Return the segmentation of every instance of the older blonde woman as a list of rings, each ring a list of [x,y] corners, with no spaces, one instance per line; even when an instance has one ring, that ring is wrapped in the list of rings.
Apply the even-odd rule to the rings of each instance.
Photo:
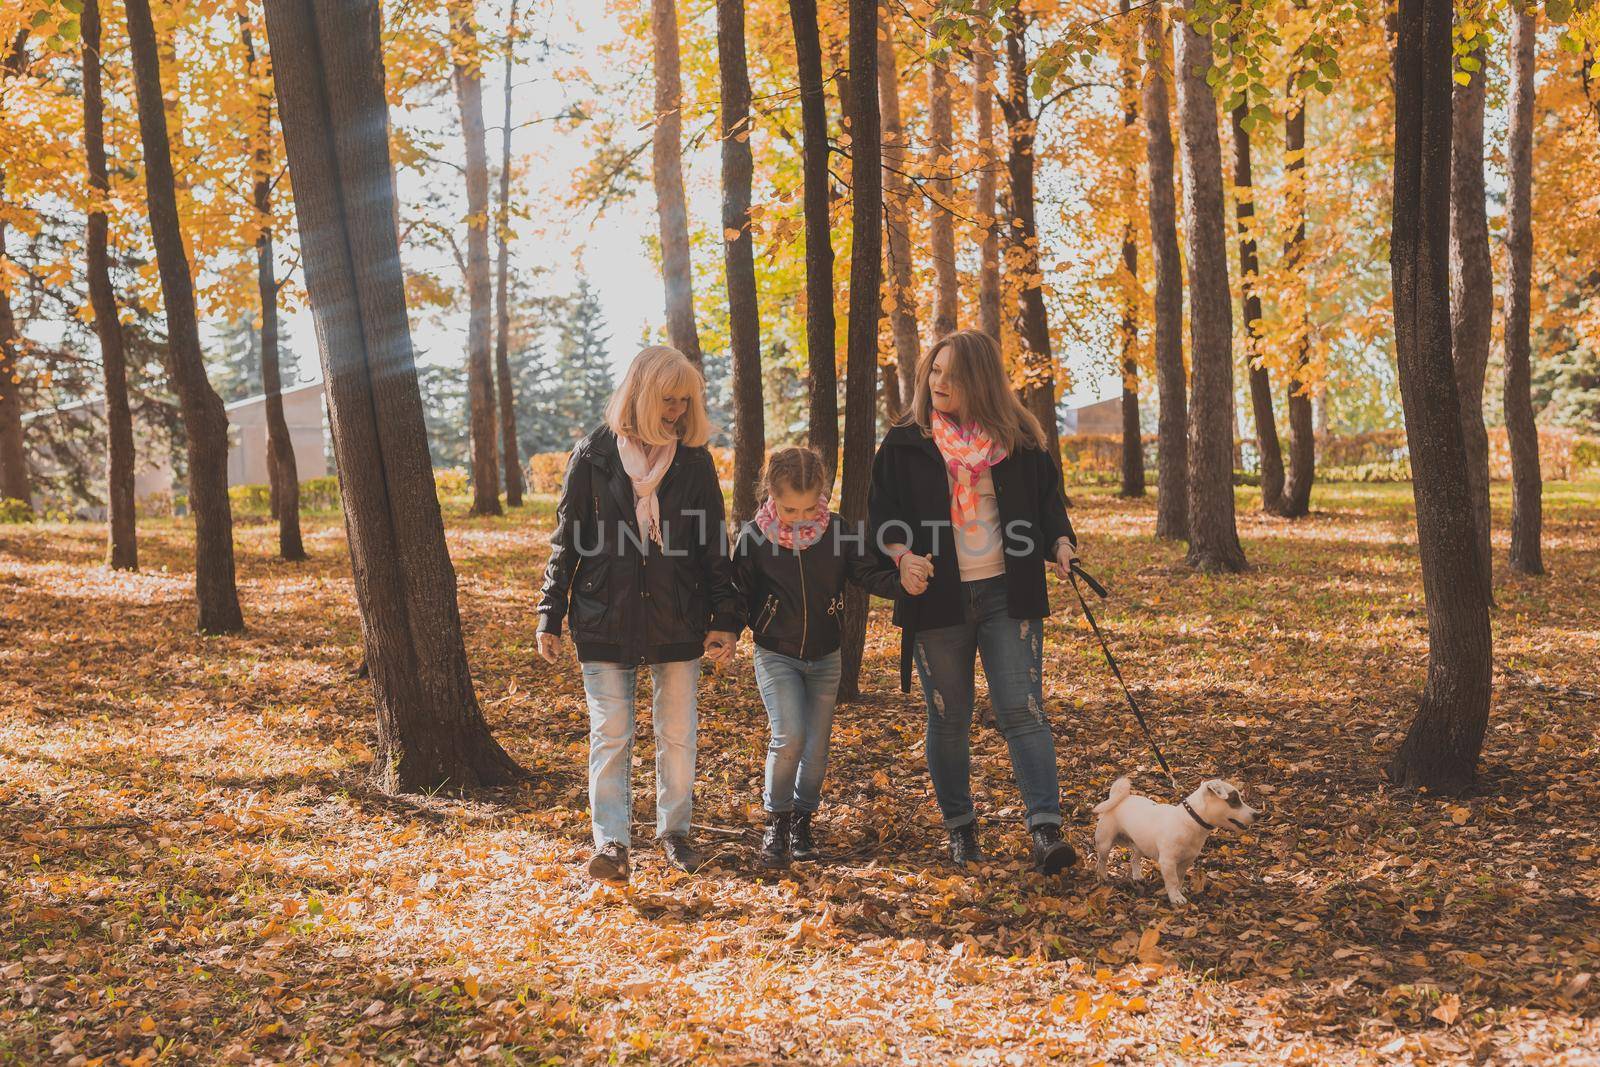
[[[561,658],[563,619],[580,660],[590,719],[589,786],[595,852],[588,867],[592,877],[626,882],[631,868],[631,763],[638,670],[647,666],[653,681],[652,721],[656,745],[657,834],[669,863],[683,871],[697,870],[702,859],[689,840],[696,748],[698,677],[702,655],[716,662],[731,658],[736,642],[736,599],[720,487],[706,443],[710,433],[700,372],[676,349],[655,345],[640,352],[608,404],[605,423],[577,444],[566,472],[539,605],[538,652],[551,663]]]

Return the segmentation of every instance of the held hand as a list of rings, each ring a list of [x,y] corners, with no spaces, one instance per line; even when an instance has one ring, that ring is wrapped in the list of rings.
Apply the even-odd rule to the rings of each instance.
[[[547,662],[552,664],[556,663],[564,647],[564,642],[561,635],[542,631],[536,635],[536,644],[539,655]]]
[[[902,587],[912,596],[918,596],[925,592],[934,569],[931,555],[919,556],[909,551],[899,557],[898,565]]]
[[[1070,576],[1072,563],[1079,558],[1076,548],[1070,540],[1063,537],[1057,543],[1053,569],[1059,578],[1066,579]]]
[[[704,641],[704,655],[713,665],[719,667],[732,661],[737,647],[737,634],[727,631],[710,631]]]

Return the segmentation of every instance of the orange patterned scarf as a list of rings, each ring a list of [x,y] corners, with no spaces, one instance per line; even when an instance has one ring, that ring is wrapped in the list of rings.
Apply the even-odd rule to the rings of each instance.
[[[1007,453],[976,423],[961,425],[954,419],[935,410],[932,414],[932,436],[948,470],[951,482],[951,517],[957,529],[962,531],[976,518],[978,509],[978,486],[983,473],[1005,458]]]

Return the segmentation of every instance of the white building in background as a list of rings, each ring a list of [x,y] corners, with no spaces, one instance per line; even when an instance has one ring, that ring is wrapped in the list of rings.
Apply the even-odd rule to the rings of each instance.
[[[1061,414],[1062,432],[1067,435],[1120,435],[1122,431],[1122,400],[1120,396],[1070,408]]]
[[[328,475],[328,435],[322,383],[315,382],[291,387],[282,391],[285,418],[295,456],[298,477],[301,482]],[[260,394],[225,405],[229,426],[228,482],[230,486],[246,484],[265,484],[268,480],[267,456],[266,397]]]

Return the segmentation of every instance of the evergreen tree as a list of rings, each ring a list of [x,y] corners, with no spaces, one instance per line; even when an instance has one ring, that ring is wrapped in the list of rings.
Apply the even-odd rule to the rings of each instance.
[[[423,364],[418,366],[417,371],[431,462],[435,468],[467,468],[470,456],[467,388],[465,367],[458,365]]]
[[[586,278],[580,277],[578,287],[567,303],[567,312],[558,327],[556,377],[558,389],[554,398],[553,413],[566,434],[566,449],[603,421],[605,407],[614,387],[609,350],[611,340],[598,296]]]

